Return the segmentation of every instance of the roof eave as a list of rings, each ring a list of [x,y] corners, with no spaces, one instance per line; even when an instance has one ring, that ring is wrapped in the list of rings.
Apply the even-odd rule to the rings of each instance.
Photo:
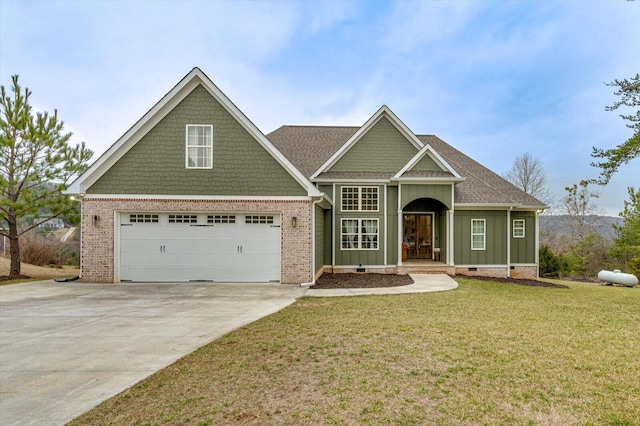
[[[540,211],[544,210],[548,208],[548,206],[540,205],[528,205],[520,203],[454,203],[455,208],[462,209],[498,209],[505,210],[509,209],[530,210],[535,210]]]
[[[429,184],[438,183],[455,184],[466,181],[466,177],[452,177],[454,178],[446,177],[394,177],[389,180],[401,183],[406,182],[414,184],[417,183],[424,183]]]
[[[379,178],[375,179],[371,178],[367,179],[368,178],[311,178],[311,181],[317,183],[361,183],[359,182],[366,183],[388,183],[392,181],[388,178]]]

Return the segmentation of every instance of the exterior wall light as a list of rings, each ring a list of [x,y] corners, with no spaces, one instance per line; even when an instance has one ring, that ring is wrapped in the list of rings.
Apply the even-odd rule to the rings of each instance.
[[[293,228],[297,227],[297,217],[295,216],[292,217],[292,220],[291,224]]]

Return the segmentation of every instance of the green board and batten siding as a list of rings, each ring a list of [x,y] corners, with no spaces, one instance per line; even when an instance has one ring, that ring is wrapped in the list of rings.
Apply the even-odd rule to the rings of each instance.
[[[398,263],[398,187],[388,185],[387,190],[387,265],[394,265]]]
[[[456,265],[505,265],[507,262],[507,244],[506,240],[507,234],[507,211],[461,211],[459,210],[455,212],[454,225],[454,261]],[[485,230],[486,236],[485,245],[485,250],[471,250],[471,219],[485,219]]]
[[[516,264],[535,264],[536,258],[535,233],[536,233],[536,216],[535,212],[529,211],[513,211],[511,214],[511,218],[512,222],[519,219],[525,220],[525,238],[513,238],[513,230],[511,230],[511,263]]]
[[[418,152],[417,148],[403,135],[397,129],[387,118],[383,117],[360,139],[330,168],[329,172],[397,172]]]
[[[336,196],[334,202],[334,208],[336,209],[335,220],[335,243],[334,245],[336,265],[384,265],[384,201],[386,194],[384,194],[384,187],[380,185],[364,185],[346,184],[344,185],[336,185]],[[365,250],[355,249],[342,249],[341,244],[341,219],[378,219],[378,248]],[[379,195],[378,202],[378,212],[362,211],[342,211],[341,206],[341,191],[343,186],[377,186]]]
[[[97,194],[199,195],[249,195],[284,196],[305,196],[308,192],[254,139],[203,86],[199,85],[188,95],[134,146],[109,170],[88,189],[86,193]],[[186,124],[213,124],[213,169],[186,169],[185,164]]]

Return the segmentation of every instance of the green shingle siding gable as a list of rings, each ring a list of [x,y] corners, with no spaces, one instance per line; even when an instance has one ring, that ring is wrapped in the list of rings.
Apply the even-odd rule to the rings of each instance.
[[[398,130],[389,120],[383,117],[360,139],[330,168],[329,172],[398,172],[418,151]]]
[[[97,181],[88,189],[88,193],[101,194],[198,195],[243,195],[304,196],[307,192],[227,111],[224,107],[215,100],[204,87],[198,86],[188,95]],[[185,129],[187,124],[213,124],[213,169],[185,169]]]
[[[443,171],[443,169],[427,154],[416,163],[409,171],[420,171],[424,172],[431,171]]]

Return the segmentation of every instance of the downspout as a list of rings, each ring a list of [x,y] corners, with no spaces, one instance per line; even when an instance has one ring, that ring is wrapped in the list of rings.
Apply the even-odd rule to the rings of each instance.
[[[311,273],[312,281],[307,283],[301,283],[299,287],[313,287],[316,283],[315,274],[316,276],[315,267],[315,249],[316,251],[315,243],[316,245],[315,236],[315,232],[316,220],[315,222],[316,211],[315,209],[318,204],[324,200],[324,193],[322,193],[317,199],[313,201],[312,205],[311,214],[311,231]]]

